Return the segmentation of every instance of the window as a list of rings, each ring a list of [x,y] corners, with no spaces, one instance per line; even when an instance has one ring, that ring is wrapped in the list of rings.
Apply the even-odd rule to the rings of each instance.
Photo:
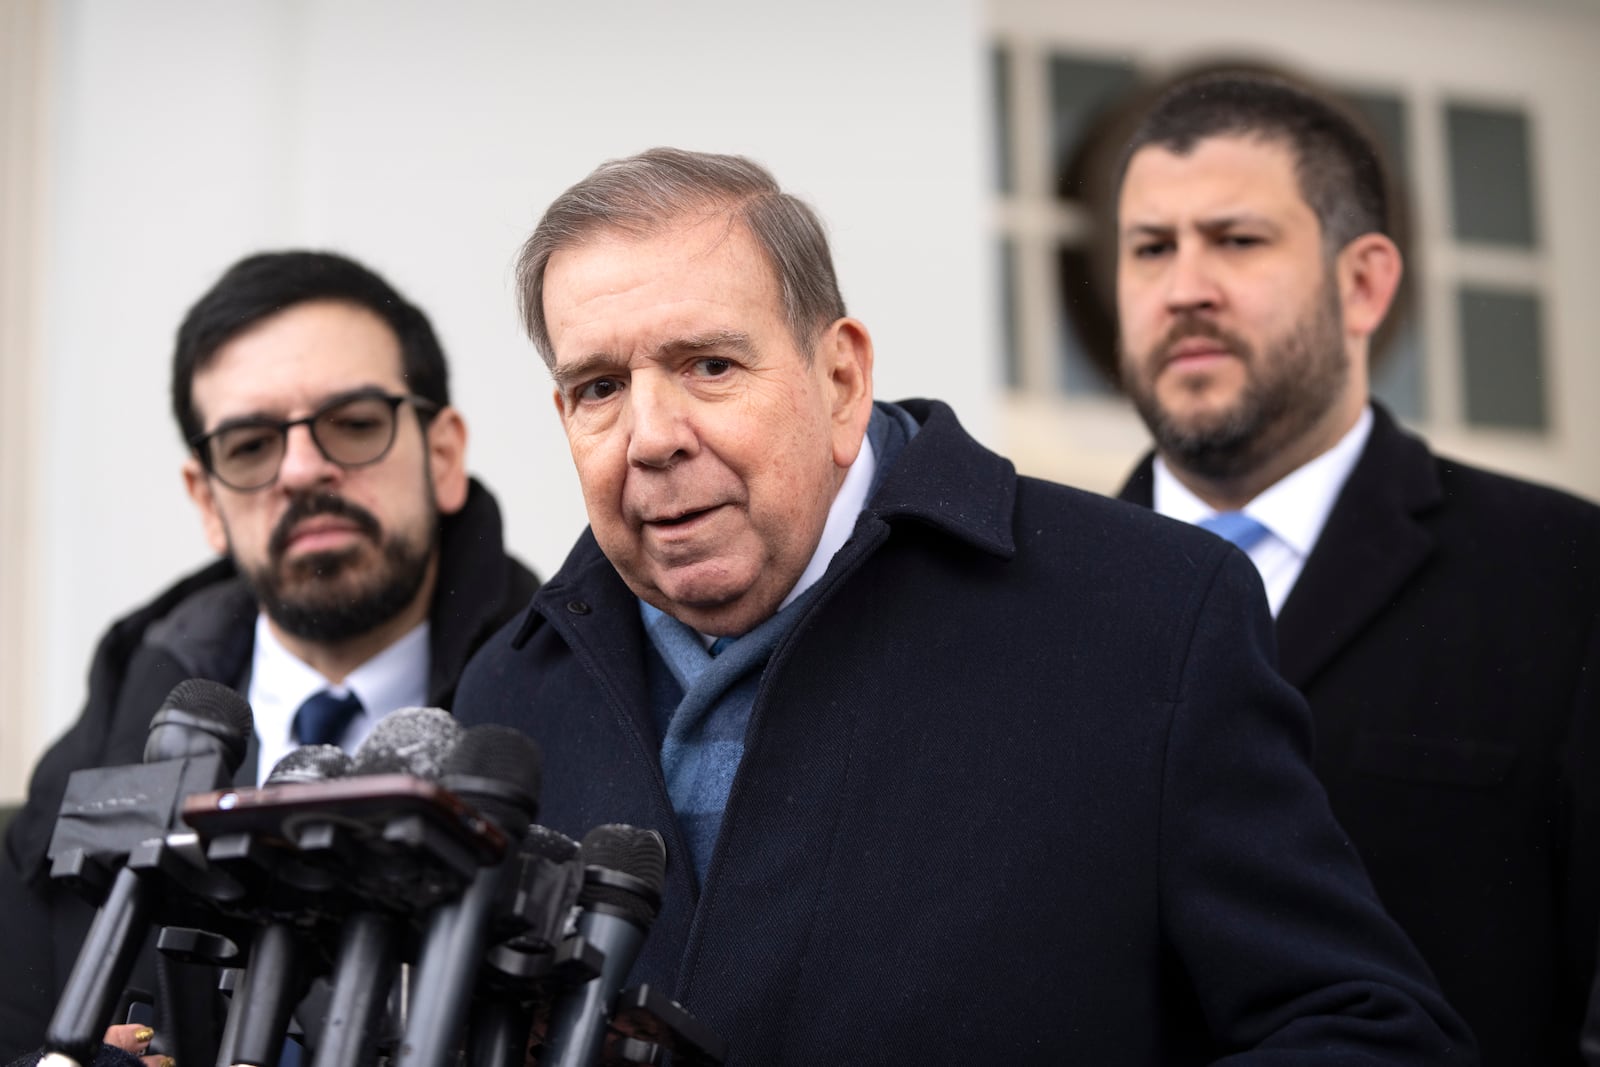
[[[1402,418],[1540,435],[1551,430],[1542,261],[1538,238],[1535,143],[1527,113],[1516,105],[1421,99],[1405,87],[1353,83],[1333,88],[1367,125],[1387,156],[1397,194],[1397,239],[1409,262],[1404,287],[1374,346],[1373,392]],[[1110,173],[1130,122],[1163,72],[1126,54],[1001,40],[993,50],[997,212],[1005,379],[1015,391],[1086,399],[1115,397],[1114,244]],[[1444,187],[1428,191],[1451,206],[1449,231],[1435,234],[1408,207],[1423,174],[1438,174]],[[1428,315],[1422,303],[1432,298],[1451,305],[1449,313]]]

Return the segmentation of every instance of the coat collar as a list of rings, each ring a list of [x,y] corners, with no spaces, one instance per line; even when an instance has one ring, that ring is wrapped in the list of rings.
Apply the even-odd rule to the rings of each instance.
[[[1017,476],[1012,462],[982,447],[968,435],[946,403],[915,399],[898,402],[921,426],[868,504],[864,514],[891,524],[901,519],[919,522],[983,552],[1007,559],[1014,557],[1016,550],[1012,526],[1017,492]]]
[[[1291,683],[1302,688],[1375,616],[1383,610],[1432,553],[1435,542],[1424,518],[1442,502],[1443,494],[1434,457],[1422,440],[1404,431],[1381,404],[1372,403],[1374,422],[1367,444],[1338,497],[1321,534],[1277,619],[1280,671]],[[1153,502],[1153,455],[1144,456],[1118,495],[1121,499],[1150,508]]]
[[[459,512],[440,518],[439,572],[430,609],[430,701],[447,708],[468,659],[487,638],[518,613],[538,586],[537,577],[505,553],[501,512],[493,495],[475,479],[470,479],[467,500]]]
[[[1013,463],[983,448],[966,433],[949,407],[938,401],[912,399],[899,403],[919,423],[919,430],[881,481],[858,521],[858,538],[864,523],[918,522],[991,555],[1010,559],[1015,553],[1012,522],[1018,484]],[[513,639],[513,647],[523,647],[544,622],[554,626],[581,660],[590,653],[607,656],[611,665],[643,661],[642,627],[606,623],[614,614],[637,620],[636,599],[599,548],[591,529],[586,529],[561,567],[537,593]],[[598,669],[592,673],[609,685],[618,685],[616,669]],[[640,693],[613,693],[621,707],[633,706]],[[578,637],[592,632],[613,647],[597,648]]]

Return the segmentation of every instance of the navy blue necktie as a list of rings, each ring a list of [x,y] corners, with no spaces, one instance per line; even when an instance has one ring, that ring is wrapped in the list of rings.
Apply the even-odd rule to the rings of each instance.
[[[717,657],[737,639],[727,636],[723,636],[715,639],[708,648],[709,655],[713,657]]]
[[[1247,551],[1262,540],[1270,532],[1264,524],[1240,511],[1225,511],[1200,521],[1198,525],[1238,546],[1242,550]]]
[[[293,726],[293,734],[296,741],[303,745],[326,744],[338,745],[353,720],[363,709],[360,701],[353,692],[341,697],[324,690],[311,695],[300,707],[296,713]]]

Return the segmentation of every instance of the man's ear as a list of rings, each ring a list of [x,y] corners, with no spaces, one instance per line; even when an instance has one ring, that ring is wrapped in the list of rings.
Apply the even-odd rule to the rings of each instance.
[[[229,548],[226,526],[220,512],[214,489],[201,463],[191,454],[182,466],[182,474],[186,491],[200,513],[203,532],[210,547],[218,554],[225,554]]]
[[[1368,233],[1354,239],[1341,250],[1335,264],[1339,286],[1344,331],[1348,337],[1366,340],[1377,330],[1392,305],[1403,271],[1402,257],[1394,242],[1382,234]]]
[[[468,491],[468,477],[466,467],[466,456],[468,433],[464,419],[455,407],[445,406],[429,420],[425,437],[436,505],[441,514],[455,514],[465,505]]]
[[[813,358],[824,377],[824,387],[830,407],[833,456],[836,465],[843,469],[854,462],[870,420],[873,399],[872,380],[874,353],[870,336],[865,326],[856,319],[845,317],[835,321],[825,330],[814,351]]]

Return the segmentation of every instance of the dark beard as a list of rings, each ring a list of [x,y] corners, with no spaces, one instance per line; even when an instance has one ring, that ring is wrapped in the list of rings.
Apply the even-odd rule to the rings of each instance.
[[[1158,451],[1177,467],[1209,479],[1228,480],[1257,469],[1269,456],[1309,431],[1339,399],[1350,369],[1342,341],[1342,318],[1337,288],[1330,278],[1313,307],[1288,336],[1264,354],[1254,351],[1243,339],[1198,316],[1184,316],[1175,323],[1144,367],[1160,366],[1164,353],[1184,338],[1204,337],[1220,341],[1244,363],[1249,373],[1246,386],[1234,404],[1220,415],[1204,420],[1180,420],[1160,405],[1153,383],[1136,377],[1139,371],[1127,368],[1127,391],[1155,441]]]
[[[245,578],[269,618],[285,632],[306,641],[332,645],[359,637],[390,621],[411,605],[423,585],[437,542],[437,516],[430,524],[426,542],[419,545],[398,537],[385,538],[380,523],[370,512],[340,497],[325,494],[295,497],[269,540],[267,565],[245,572]],[[381,558],[375,572],[364,581],[352,572],[364,554],[360,548],[314,553],[288,563],[283,558],[293,526],[314,515],[336,515],[356,523],[363,534],[381,547]]]

